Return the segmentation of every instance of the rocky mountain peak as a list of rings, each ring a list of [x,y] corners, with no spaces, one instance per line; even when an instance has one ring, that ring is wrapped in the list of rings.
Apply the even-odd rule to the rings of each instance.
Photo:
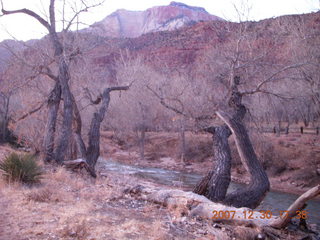
[[[183,3],[172,1],[169,6],[173,6],[187,9],[195,11],[199,11],[203,12],[208,13],[204,8],[200,7],[189,6],[189,5]]]
[[[196,22],[203,21],[224,20],[220,18],[209,14],[204,8],[189,6],[183,3],[176,2],[172,2],[167,6],[159,6],[150,8],[144,11],[130,11],[122,9],[116,11],[101,21],[94,24],[86,30],[84,30],[102,36],[113,37],[120,38],[118,37],[130,38],[137,37],[146,33],[160,31],[175,30],[184,26],[190,25]]]

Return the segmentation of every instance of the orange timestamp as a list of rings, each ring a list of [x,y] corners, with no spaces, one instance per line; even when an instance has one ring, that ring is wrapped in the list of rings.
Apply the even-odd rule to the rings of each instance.
[[[211,212],[213,213],[212,219],[216,220],[221,219],[219,220],[234,219],[270,219],[274,216],[279,216],[282,218],[287,218],[289,215],[289,211],[281,211],[273,212],[269,210],[263,210],[257,211],[249,210],[245,210],[241,212],[237,211],[221,210],[219,211],[215,210]],[[292,219],[307,219],[308,217],[308,212],[304,210],[302,211],[296,211],[294,215],[290,218]],[[255,212],[259,213],[261,214],[254,214]]]

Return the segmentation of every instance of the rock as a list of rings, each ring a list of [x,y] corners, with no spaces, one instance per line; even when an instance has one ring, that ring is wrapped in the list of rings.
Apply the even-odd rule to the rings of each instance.
[[[193,7],[183,4],[173,2],[168,6],[161,6],[150,8],[144,11],[130,11],[122,9],[118,10],[99,22],[95,23],[85,30],[87,32],[92,32],[101,36],[133,38],[149,32],[166,31],[175,30],[184,26],[190,25],[196,22],[203,21],[224,20],[216,16],[210,14],[202,8]]]
[[[319,176],[320,176],[320,168],[316,170],[316,174]]]

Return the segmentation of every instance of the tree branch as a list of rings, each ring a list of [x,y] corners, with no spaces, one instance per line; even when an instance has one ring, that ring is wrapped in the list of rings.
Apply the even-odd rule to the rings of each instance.
[[[297,212],[303,209],[305,202],[314,198],[318,195],[320,195],[320,185],[318,185],[315,187],[310,189],[299,197],[288,209],[286,212],[288,213],[283,217],[279,217],[270,223],[269,226],[276,228],[282,228],[286,227],[289,222],[290,222],[291,218],[298,214],[297,213]]]
[[[188,117],[189,117],[188,115],[181,110],[178,110],[178,109],[167,104],[162,96],[161,96],[149,86],[147,86],[147,89],[151,91],[160,101],[161,105],[162,105],[168,109],[171,110],[176,113],[183,116]]]
[[[54,3],[55,5],[55,0],[50,0],[49,11],[49,15],[51,26],[52,27],[48,29],[50,33],[52,30],[55,34],[56,30],[56,26],[55,15]]]
[[[58,77],[53,74],[51,70],[48,66],[40,66],[39,69],[39,73],[42,74],[46,75],[47,76],[53,80],[56,81],[60,80],[58,78]],[[46,71],[43,71],[44,70]]]
[[[110,87],[105,90],[109,92],[115,91],[128,90],[129,88],[129,86],[117,86],[115,87]]]
[[[68,31],[72,25],[74,20],[83,12],[88,12],[89,9],[92,8],[102,5],[104,2],[104,0],[98,3],[94,4],[90,6],[87,6],[85,2],[82,0],[81,1],[81,2],[84,6],[85,7],[79,10],[80,11],[75,11],[75,13],[69,22],[67,26],[64,30],[64,31]]]
[[[93,100],[92,96],[88,88],[84,88],[83,91],[84,89],[84,93],[85,95],[89,100],[91,104],[88,105],[94,104],[95,105],[96,105],[100,103],[102,99],[101,94],[98,96],[96,100]]]
[[[12,121],[13,122],[15,123],[22,120],[37,112],[38,111],[45,105],[46,101],[45,101],[40,104],[40,105],[26,113],[19,118],[15,120],[13,118]]]
[[[25,9],[13,10],[9,11],[4,9],[3,3],[1,0],[1,4],[2,10],[1,8],[3,15],[8,15],[12,14],[21,13],[28,15],[34,18],[40,22],[49,32],[50,30],[50,24],[44,19],[39,15],[31,10],[24,8]]]
[[[281,69],[277,71],[267,78],[260,82],[254,90],[242,92],[241,95],[251,95],[259,92],[263,92],[264,91],[266,94],[266,90],[264,90],[260,89],[266,84],[273,80],[273,79],[275,76],[288,70],[291,69],[297,68],[307,64],[308,63],[298,63],[300,64],[295,64],[284,67]]]

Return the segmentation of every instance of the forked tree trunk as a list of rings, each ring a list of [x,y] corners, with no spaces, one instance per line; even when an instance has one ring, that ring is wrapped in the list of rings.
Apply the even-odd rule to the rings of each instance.
[[[242,162],[250,175],[250,184],[243,189],[234,192],[227,196],[224,203],[237,207],[243,207],[256,208],[260,203],[269,189],[270,185],[267,175],[261,164],[257,158],[252,145],[246,129],[244,125],[237,118],[233,118],[228,114],[224,112],[217,112],[217,114],[228,126],[231,130],[233,134],[235,139],[236,145],[238,151]]]
[[[205,176],[202,181],[198,184],[194,190],[194,192],[205,196],[214,201],[220,201],[226,204],[238,207],[249,207],[254,208],[259,205],[265,194],[269,189],[269,183],[268,178],[265,172],[257,158],[246,130],[242,122],[246,113],[246,109],[244,105],[242,105],[242,96],[237,87],[240,81],[239,77],[235,77],[232,86],[232,91],[228,103],[229,106],[233,112],[232,116],[223,112],[217,112],[217,115],[223,120],[226,125],[218,127],[211,127],[206,129],[208,132],[213,133],[214,149],[215,159],[217,163],[216,167]],[[231,130],[236,140],[236,145],[242,162],[251,176],[250,184],[244,189],[232,193],[226,196],[226,192],[231,179],[231,156],[228,142],[228,138],[231,134]]]
[[[54,160],[53,152],[54,154],[54,143],[56,127],[56,123],[59,107],[59,106],[61,99],[61,90],[59,82],[56,82],[56,83],[48,98],[47,102],[48,112],[47,121],[45,131],[43,147],[44,149],[44,161],[46,162],[50,162],[53,158]]]
[[[53,45],[55,61],[57,62],[58,66],[58,81],[60,85],[61,89],[61,94],[63,98],[63,119],[59,137],[55,151],[55,160],[60,164],[67,158],[68,150],[69,145],[72,134],[73,110],[73,96],[70,90],[69,84],[70,76],[69,66],[67,62],[62,43],[60,40],[56,31],[55,6],[55,0],[50,0],[49,11],[49,17],[50,23],[47,27],[49,31],[49,35],[52,45]],[[46,23],[42,23],[42,24],[46,25]]]

